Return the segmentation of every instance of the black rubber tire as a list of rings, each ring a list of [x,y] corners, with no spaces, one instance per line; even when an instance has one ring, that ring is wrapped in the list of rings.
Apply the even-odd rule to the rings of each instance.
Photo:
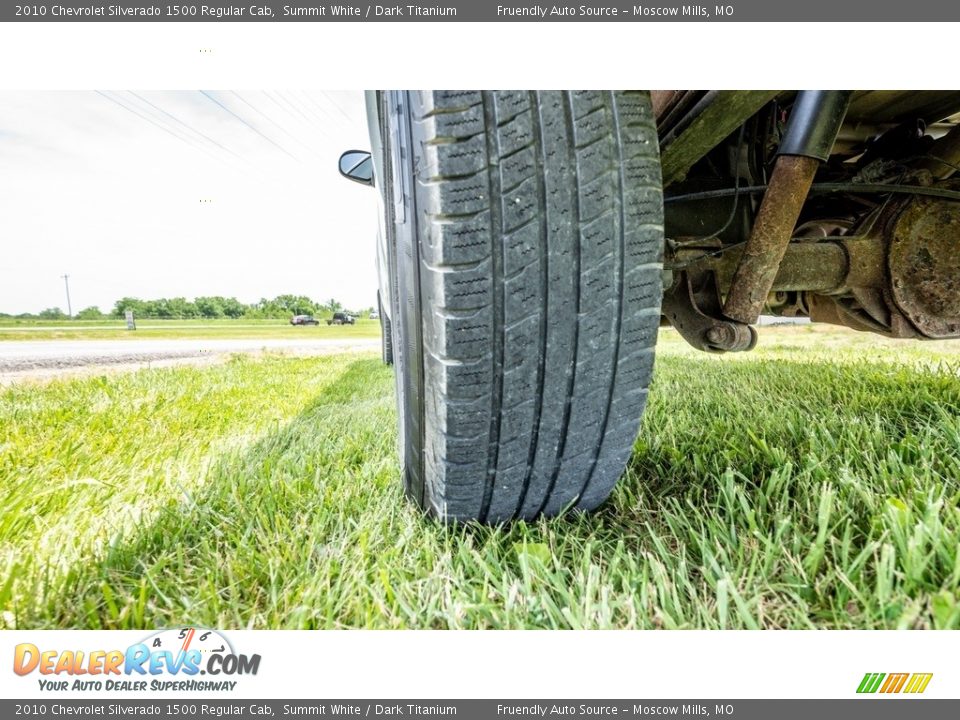
[[[393,365],[393,347],[391,323],[389,317],[384,311],[382,301],[378,290],[377,297],[378,317],[381,325],[382,357],[383,364],[389,365]]]
[[[494,522],[556,514],[568,508],[593,509],[606,499],[629,459],[651,380],[662,293],[663,211],[657,133],[647,92],[391,92],[383,95],[385,159],[392,267],[395,271],[394,342],[406,491],[423,509],[444,519]]]

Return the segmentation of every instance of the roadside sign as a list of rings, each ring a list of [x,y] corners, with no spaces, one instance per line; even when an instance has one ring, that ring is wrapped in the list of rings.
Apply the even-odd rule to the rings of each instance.
[[[125,312],[126,326],[127,330],[135,330],[136,328],[133,310],[126,310]]]

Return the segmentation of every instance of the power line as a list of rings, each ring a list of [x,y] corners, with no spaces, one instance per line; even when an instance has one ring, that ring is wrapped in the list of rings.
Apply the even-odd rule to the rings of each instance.
[[[246,161],[243,157],[215,140],[149,100],[132,91],[129,91],[131,95],[137,98],[142,102],[154,108],[159,112],[175,121],[197,135],[203,138],[222,150],[229,153],[242,161]]]
[[[305,119],[308,123],[311,122],[310,118],[305,115],[302,111],[291,102],[279,91],[274,91],[278,98],[284,102],[295,112],[299,115]],[[264,91],[264,94],[271,98],[271,95],[268,91]],[[281,108],[281,106],[277,103]]]
[[[308,145],[269,116],[236,91],[231,92],[242,102],[264,118],[273,125],[296,142],[308,150],[313,152],[309,145]]]
[[[208,151],[206,147],[197,143],[191,138],[183,136],[172,130],[167,126],[158,122],[153,118],[131,107],[117,99],[97,89],[96,93],[139,118],[147,122],[178,140],[194,148],[199,150],[215,160],[222,162],[222,159]]]
[[[354,124],[354,121],[344,109],[340,105],[337,101],[332,98],[330,94],[326,91],[321,91],[321,93],[344,117],[351,126]]]
[[[309,114],[312,123],[318,123],[322,126],[325,126],[329,124],[328,118],[321,116],[308,100],[301,98],[297,98],[300,107],[302,107],[305,112]],[[291,93],[295,99],[296,98],[295,94]]]
[[[254,133],[258,135],[295,161],[299,162],[299,159],[279,144],[270,138],[215,98],[206,91],[199,91],[212,102],[239,121]]]
[[[301,93],[303,97],[302,102],[304,106],[308,108],[312,107],[314,116],[320,123],[326,126],[335,125],[340,128],[352,132],[356,130],[356,123],[351,121],[347,121],[332,113],[326,106],[322,105],[315,100],[307,93]]]
[[[157,122],[151,118],[140,113],[113,97],[100,90],[94,92],[141,119],[150,123],[164,132],[181,141],[190,144],[186,139],[172,131],[167,127]]]
[[[95,91],[101,96],[132,114],[193,148],[197,149],[216,161],[225,165],[264,186],[274,188],[280,186],[274,174],[262,171],[256,163],[252,163],[250,160],[231,152],[239,158],[240,164],[228,161],[223,155],[210,152],[206,145],[200,144],[191,137],[186,138],[173,131],[164,124],[158,122],[150,116],[142,113],[111,96],[100,91]]]
[[[325,119],[324,123],[335,125],[354,132],[356,128],[356,123],[342,118],[331,110],[328,106],[334,103],[328,98],[326,103],[321,103],[307,95],[309,101],[318,111],[322,113]]]
[[[288,103],[297,108],[300,113],[306,117],[311,124],[323,121],[307,104],[297,97],[295,93],[291,92],[285,94],[277,90],[277,94],[284,98]]]
[[[343,121],[333,115],[323,107],[322,116],[310,109],[307,103],[299,100],[295,102],[296,96],[292,98],[282,91],[274,91],[277,96],[300,114],[307,122],[312,132],[311,137],[322,135],[329,140],[330,138],[329,132],[335,126],[341,129],[354,130],[354,126],[349,126]],[[270,97],[270,93],[264,93],[279,106],[275,99]],[[323,130],[316,129],[321,127]]]

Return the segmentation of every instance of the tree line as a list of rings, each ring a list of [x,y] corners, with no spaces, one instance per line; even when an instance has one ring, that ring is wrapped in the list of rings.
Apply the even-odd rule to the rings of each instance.
[[[127,310],[132,310],[136,318],[151,319],[192,319],[196,318],[215,319],[282,319],[297,315],[325,315],[344,310],[343,304],[333,298],[321,303],[302,295],[284,294],[271,299],[264,298],[253,304],[242,303],[234,297],[208,296],[197,297],[190,301],[183,297],[148,299],[125,297],[116,301],[112,309],[106,314],[97,306],[86,307],[75,314],[73,319],[90,320],[113,318],[124,318]],[[0,312],[0,317],[33,318],[51,320],[65,320],[70,318],[60,307],[52,307],[35,314],[29,313],[13,316]],[[374,308],[367,308],[353,313],[360,315],[370,312]]]

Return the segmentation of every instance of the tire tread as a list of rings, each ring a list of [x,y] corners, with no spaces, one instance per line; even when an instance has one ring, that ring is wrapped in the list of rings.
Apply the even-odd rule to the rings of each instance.
[[[663,216],[656,131],[648,94],[637,92],[504,92],[423,92],[410,94],[420,243],[420,286],[423,335],[425,444],[423,461],[424,507],[444,518],[494,522],[556,514],[567,508],[592,509],[606,498],[630,457],[652,372],[661,294]]]

